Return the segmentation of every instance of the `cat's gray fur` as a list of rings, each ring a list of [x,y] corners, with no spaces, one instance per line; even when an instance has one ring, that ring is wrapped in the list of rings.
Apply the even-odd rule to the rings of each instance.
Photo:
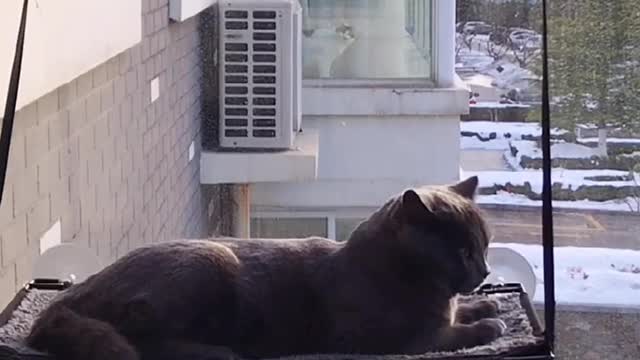
[[[246,357],[270,357],[308,353],[412,354],[435,350],[450,350],[489,343],[504,332],[504,323],[495,318],[496,303],[484,302],[455,310],[456,294],[470,292],[480,284],[488,273],[486,254],[489,238],[486,225],[473,199],[478,180],[474,177],[455,185],[411,190],[391,199],[367,220],[361,223],[345,243],[319,238],[276,240],[235,239],[181,240],[160,243],[136,249],[84,282],[74,286],[41,313],[27,339],[29,345],[67,360],[166,358],[212,359],[233,356],[229,348]]]

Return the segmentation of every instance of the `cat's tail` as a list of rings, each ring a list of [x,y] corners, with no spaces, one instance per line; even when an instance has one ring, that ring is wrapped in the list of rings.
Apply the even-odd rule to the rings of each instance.
[[[123,360],[139,360],[140,356],[133,345],[109,323],[80,315],[62,304],[55,304],[44,310],[35,322],[26,340],[26,344],[33,349],[49,353],[59,359],[72,360],[112,360],[116,359]]]

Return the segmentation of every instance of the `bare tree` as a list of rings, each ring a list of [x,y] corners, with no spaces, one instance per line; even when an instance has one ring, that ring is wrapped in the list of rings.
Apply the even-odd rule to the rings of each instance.
[[[459,55],[462,49],[464,44],[463,43],[462,35],[457,33],[456,35],[455,52],[455,58],[457,62],[459,58]]]
[[[630,170],[629,174],[632,179],[634,184],[632,187],[632,192],[631,196],[626,198],[625,201],[631,212],[640,213],[640,184],[638,180],[638,176],[640,176],[638,172],[640,169],[640,163],[638,163]]]
[[[508,52],[508,48],[504,46],[498,45],[491,41],[488,41],[486,47],[487,54],[495,61],[501,60],[507,53]]]
[[[473,31],[469,32],[465,31],[466,24],[469,22],[463,21],[457,25],[456,30],[456,44],[457,46],[459,40],[463,44],[470,50],[472,50],[473,42],[476,35]],[[459,51],[456,46],[456,50],[457,54]]]
[[[476,34],[472,33],[463,33],[462,36],[462,40],[465,46],[470,50],[472,50],[473,42],[473,41],[475,38]]]
[[[526,69],[528,66],[541,52],[539,48],[533,45],[534,43],[534,39],[528,39],[522,44],[516,44],[509,38],[508,42],[510,49],[511,47],[513,57],[521,68]]]

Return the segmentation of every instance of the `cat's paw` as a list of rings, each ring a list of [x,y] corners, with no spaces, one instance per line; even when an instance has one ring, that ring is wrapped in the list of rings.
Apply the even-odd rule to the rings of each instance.
[[[479,345],[484,345],[489,343],[504,335],[507,329],[507,325],[501,319],[491,318],[486,318],[480,320],[476,322],[472,325]]]
[[[487,318],[496,318],[500,309],[500,305],[499,302],[493,299],[485,299],[477,301],[473,305],[476,320]]]
[[[476,321],[487,318],[497,318],[500,307],[499,303],[492,299],[484,299],[468,304],[463,304],[459,305],[456,314],[456,322],[463,324],[470,324]]]

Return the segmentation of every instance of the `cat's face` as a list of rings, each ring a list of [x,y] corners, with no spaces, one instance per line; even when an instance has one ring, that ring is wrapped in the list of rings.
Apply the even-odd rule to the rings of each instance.
[[[400,216],[402,217],[398,240],[408,245],[416,257],[413,258],[422,263],[419,267],[425,271],[430,278],[443,279],[454,293],[469,293],[478,287],[490,272],[486,259],[489,241],[488,229],[480,211],[473,201],[478,182],[477,177],[473,177],[454,185],[443,187],[433,187],[415,191],[409,189],[402,195]]]

